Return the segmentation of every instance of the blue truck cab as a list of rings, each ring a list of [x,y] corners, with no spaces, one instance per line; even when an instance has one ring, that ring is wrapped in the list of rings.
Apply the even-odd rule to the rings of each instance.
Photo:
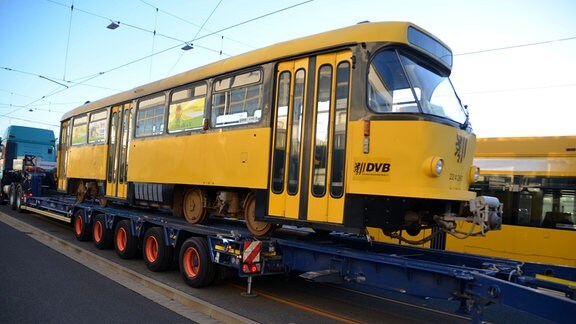
[[[52,130],[21,126],[16,126],[12,125],[7,128],[0,142],[0,176],[1,194],[0,201],[4,202],[4,198],[10,198],[11,204],[18,193],[22,194],[31,191],[40,190],[41,186],[50,186],[54,180],[54,171],[56,167],[56,161],[55,136]]]

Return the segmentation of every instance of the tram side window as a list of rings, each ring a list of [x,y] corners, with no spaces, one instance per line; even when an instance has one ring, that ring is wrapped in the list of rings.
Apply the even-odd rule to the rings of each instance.
[[[329,129],[331,97],[332,75],[332,66],[328,65],[324,65],[319,69],[316,108],[316,120],[315,131],[314,154],[313,170],[312,183],[312,195],[319,197],[324,196],[326,191],[326,185],[328,150]]]
[[[304,130],[303,123],[306,82],[306,73],[304,69],[298,69],[294,76],[294,89],[292,109],[292,116],[289,142],[289,163],[287,168],[288,174],[288,181],[287,192],[291,195],[297,194],[300,184],[300,171],[301,142]]]
[[[168,133],[174,133],[201,128],[203,123],[204,111],[206,99],[207,88],[207,84],[201,84],[174,91],[171,96],[169,108],[168,125]]]
[[[213,127],[219,127],[253,123],[259,122],[262,116],[263,102],[262,71],[257,70],[221,79],[215,81],[214,85],[212,101],[212,116],[211,118]]]
[[[138,104],[136,123],[136,137],[140,137],[154,135],[160,135],[164,133],[165,98],[164,94],[141,100]]]
[[[88,127],[88,117],[86,116],[80,116],[82,117],[78,117],[74,118],[72,130],[72,145],[80,145],[85,144],[87,143]]]
[[[288,130],[288,120],[291,77],[291,72],[285,71],[280,74],[278,81],[277,110],[276,133],[273,164],[273,172],[272,189],[274,193],[281,193],[284,188],[286,150]]]
[[[104,143],[106,138],[107,114],[107,110],[103,110],[98,112],[90,114],[90,120],[88,128],[89,132],[88,137],[88,143],[93,144],[100,143]]]
[[[337,198],[342,197],[343,193],[345,162],[346,132],[349,88],[350,70],[350,66],[348,62],[343,62],[338,65],[336,80],[336,108],[334,122],[334,134],[332,146],[332,159],[331,184],[331,196]]]

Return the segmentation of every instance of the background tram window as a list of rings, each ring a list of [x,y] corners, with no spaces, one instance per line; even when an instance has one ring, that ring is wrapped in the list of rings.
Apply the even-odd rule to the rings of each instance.
[[[164,94],[144,100],[143,100],[138,103],[136,126],[136,137],[155,135],[159,135],[164,133],[165,100],[165,96]]]
[[[574,185],[574,178],[566,177],[552,177],[516,175],[512,176],[485,176],[478,182],[472,185],[471,189],[475,191],[480,195],[496,196],[504,205],[502,224],[538,227],[563,229],[576,230],[576,193],[573,189]]]
[[[259,122],[262,116],[263,98],[262,75],[262,71],[257,70],[218,80],[214,84],[214,93],[212,99],[212,116],[211,118],[213,127],[218,127]]]

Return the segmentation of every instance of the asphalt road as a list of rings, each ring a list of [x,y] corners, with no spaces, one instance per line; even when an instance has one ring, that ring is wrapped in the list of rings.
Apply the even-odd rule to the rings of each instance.
[[[0,221],[0,323],[159,323],[165,321],[171,323],[192,323],[190,319],[184,317],[86,267],[30,237],[26,232],[21,232]],[[204,316],[199,314],[198,321],[210,320]]]

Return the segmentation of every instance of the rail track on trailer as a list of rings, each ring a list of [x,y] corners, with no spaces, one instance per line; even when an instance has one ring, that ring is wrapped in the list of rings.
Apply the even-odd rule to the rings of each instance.
[[[410,295],[461,301],[459,311],[469,314],[474,322],[482,322],[484,310],[492,304],[502,304],[556,322],[572,322],[576,311],[576,268],[525,262],[375,242],[363,237],[338,233],[320,234],[298,228],[283,228],[264,238],[253,238],[237,220],[215,219],[201,225],[188,224],[184,219],[171,216],[165,212],[146,209],[101,206],[93,202],[76,203],[75,198],[55,195],[50,197],[22,197],[17,209],[40,214],[73,224],[76,238],[80,240],[94,239],[97,248],[114,247],[121,258],[131,258],[135,249],[141,249],[146,266],[153,271],[163,271],[175,258],[180,266],[180,271],[185,282],[192,287],[209,286],[214,279],[217,267],[226,267],[235,270],[239,276],[247,278],[247,295],[251,295],[253,281],[260,276],[299,272],[301,277],[313,281],[343,284],[360,289],[366,287],[387,289]]]

